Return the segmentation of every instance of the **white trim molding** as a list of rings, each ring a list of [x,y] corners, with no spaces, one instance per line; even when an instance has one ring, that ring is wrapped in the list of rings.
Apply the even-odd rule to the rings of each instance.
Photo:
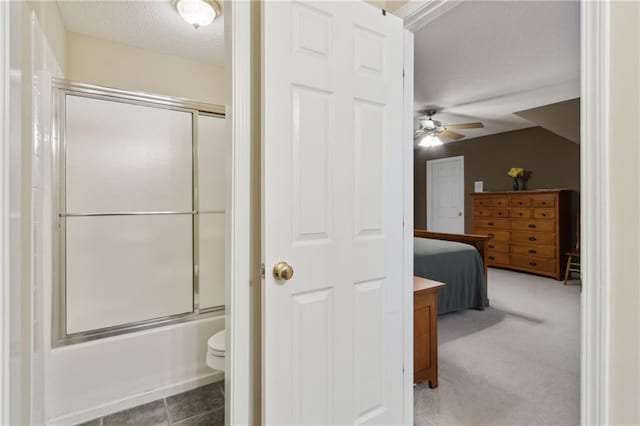
[[[413,190],[414,174],[413,112],[414,108],[414,64],[413,59],[414,33],[404,29],[404,60],[403,121],[404,142],[403,149],[403,211],[403,283],[412,290],[404,292],[403,327],[404,332],[403,341],[404,376],[403,381],[404,425],[413,425],[413,347],[413,274],[414,268],[413,264],[414,194]]]
[[[609,147],[610,140],[609,125],[609,44],[610,6],[608,2],[583,0],[581,4],[581,224],[582,277],[583,281],[581,320],[581,425],[607,424],[609,416],[609,318],[610,266],[609,215],[610,198]]]
[[[251,110],[252,104],[252,75],[251,38],[254,30],[251,25],[251,10],[253,2],[233,1],[225,1],[225,44],[227,69],[226,73],[227,91],[225,110],[227,111],[227,129],[231,142],[231,163],[230,214],[228,218],[228,237],[229,269],[226,282],[226,335],[225,396],[225,424],[253,424],[253,415],[251,403],[251,363],[252,357],[251,334],[251,206],[251,141],[253,127]]]
[[[1,42],[0,49],[0,99],[2,103],[0,114],[0,239],[1,243],[0,250],[0,424],[9,424],[9,391],[10,317],[9,301],[10,293],[10,279],[9,266],[10,262],[9,231],[9,219],[10,215],[9,200],[9,124],[10,114],[9,89],[10,75],[9,52],[10,34],[9,15],[9,2],[0,2],[0,38]]]
[[[463,2],[460,0],[410,0],[393,13],[403,19],[405,28],[413,32],[417,31]]]

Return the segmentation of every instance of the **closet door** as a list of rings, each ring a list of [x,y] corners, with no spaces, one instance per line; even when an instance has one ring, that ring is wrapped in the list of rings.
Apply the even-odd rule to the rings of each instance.
[[[223,306],[225,302],[225,267],[226,263],[225,254],[226,210],[229,182],[227,165],[230,164],[229,157],[228,140],[225,136],[225,122],[224,118],[205,115],[199,115],[198,120],[198,168],[199,202],[199,303],[200,310]]]
[[[65,198],[62,205],[65,212],[62,222],[66,229],[65,267],[66,271],[66,318],[68,334],[109,327],[193,311],[193,288],[192,119],[192,113],[91,98],[67,95],[66,100],[66,119],[64,155]]]

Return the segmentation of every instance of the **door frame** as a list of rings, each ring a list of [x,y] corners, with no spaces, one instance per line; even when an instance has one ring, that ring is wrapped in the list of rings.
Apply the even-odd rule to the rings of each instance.
[[[413,425],[413,380],[414,374],[413,363],[414,359],[413,328],[413,305],[414,237],[414,134],[413,126],[414,120],[413,112],[414,108],[414,34],[405,27],[403,45],[404,55],[403,110],[403,121],[404,125],[403,132],[404,147],[403,158],[403,225],[403,281],[407,288],[403,295],[403,320],[404,380],[403,384],[404,420],[404,425]]]
[[[465,193],[464,186],[464,156],[454,156],[452,157],[448,157],[430,160],[426,160],[426,198],[427,202],[426,206],[427,214],[427,230],[432,231],[433,211],[432,196],[433,192],[432,165],[453,160],[458,160],[461,162],[462,182],[462,190],[460,196],[460,200],[462,208],[462,229],[460,233],[465,233],[465,208],[464,197]],[[437,233],[442,231],[433,231]]]
[[[260,72],[260,56],[252,55],[259,46],[259,40],[256,36],[261,27],[255,25],[255,10],[260,7],[258,2],[224,0],[225,38],[225,62],[228,66],[225,75],[227,91],[225,106],[227,117],[227,132],[231,139],[230,210],[227,227],[229,245],[227,249],[229,269],[226,280],[226,307],[225,313],[226,341],[225,377],[225,424],[258,424],[260,410],[253,407],[255,389],[261,386],[255,383],[253,371],[254,358],[260,356],[260,351],[252,343],[252,333],[259,333],[252,325],[252,317],[257,314],[252,312],[252,287],[259,284],[259,268],[252,268],[252,239],[256,234],[251,222],[253,209],[260,208],[252,204],[252,191],[261,190],[252,186],[256,170],[252,170],[252,152],[255,148],[254,140],[259,137],[259,115],[251,105],[256,102],[254,93],[260,89],[253,84],[255,72]]]
[[[610,276],[610,185],[609,152],[610,141],[609,122],[610,73],[609,69],[610,23],[610,3],[603,1],[581,0],[580,18],[581,84],[581,252],[583,267],[581,301],[581,425],[607,424],[610,418],[609,411],[610,392],[609,388],[610,366],[609,314],[611,281]],[[393,13],[404,19],[405,28],[413,32],[417,31],[461,3],[457,0],[429,0],[422,3],[409,1]],[[413,79],[413,68],[408,68],[409,79]]]
[[[8,403],[10,393],[9,384],[10,311],[9,306],[10,288],[9,264],[10,266],[9,229],[10,208],[9,201],[9,167],[10,163],[9,154],[9,131],[10,121],[9,80],[10,72],[9,49],[8,44],[10,39],[9,10],[9,2],[1,2],[0,7],[0,40],[4,40],[0,52],[0,97],[2,104],[0,115],[0,239],[3,243],[0,247],[0,424],[9,424],[9,412],[10,408]]]

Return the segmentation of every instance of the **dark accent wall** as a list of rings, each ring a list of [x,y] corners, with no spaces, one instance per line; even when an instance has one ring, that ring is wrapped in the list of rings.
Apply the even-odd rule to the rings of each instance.
[[[506,173],[512,167],[521,167],[531,173],[525,189],[544,189],[559,188],[580,189],[580,149],[579,145],[540,127],[531,128],[449,143],[437,147],[427,148],[416,148],[414,152],[414,217],[415,229],[426,229],[426,161],[436,159],[458,156],[464,156],[465,204],[465,232],[470,232],[471,226],[470,198],[468,194],[474,190],[474,181],[484,181],[484,191],[503,191],[512,189],[512,180]]]

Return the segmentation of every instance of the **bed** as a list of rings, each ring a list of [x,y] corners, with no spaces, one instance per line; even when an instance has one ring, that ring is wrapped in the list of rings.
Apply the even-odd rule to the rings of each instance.
[[[438,292],[438,315],[466,309],[483,309],[488,306],[486,257],[488,236],[464,234],[457,234],[435,233],[422,230],[414,230],[414,275],[446,283],[446,287]]]

